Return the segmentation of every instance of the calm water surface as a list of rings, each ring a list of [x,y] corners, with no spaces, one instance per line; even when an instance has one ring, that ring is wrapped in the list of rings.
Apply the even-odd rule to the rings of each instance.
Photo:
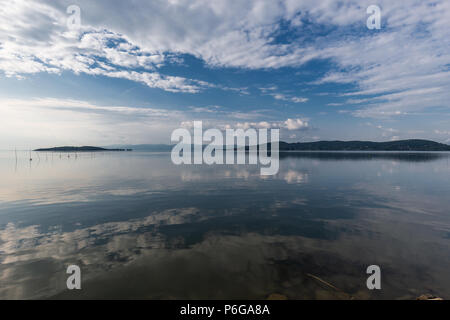
[[[14,152],[0,152],[0,298],[133,298],[156,299],[264,299],[274,292],[295,299],[412,299],[426,292],[450,299],[450,155],[445,153],[291,153],[282,155],[279,174],[263,178],[257,166],[236,165],[208,166],[204,165],[174,166],[168,153],[137,153],[71,154],[34,154],[30,164],[27,152],[19,152],[16,162]],[[382,290],[372,292],[366,288],[366,267],[373,264],[380,265],[382,273]],[[82,273],[82,291],[66,290],[66,267],[72,264],[80,265]],[[317,279],[321,279],[340,289],[334,290]]]

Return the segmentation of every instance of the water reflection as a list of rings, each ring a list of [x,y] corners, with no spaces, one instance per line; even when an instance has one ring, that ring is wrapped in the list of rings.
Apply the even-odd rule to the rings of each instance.
[[[119,153],[115,154],[79,155],[76,160],[63,157],[44,161],[27,169],[19,159],[17,171],[11,169],[14,158],[7,154],[0,154],[0,172],[4,178],[0,183],[0,298],[223,298],[264,298],[275,292],[297,299],[349,298],[330,289],[308,275],[313,274],[331,283],[355,298],[413,298],[428,291],[448,298],[450,291],[450,252],[448,244],[450,237],[450,194],[448,154],[390,154],[386,157],[320,153],[289,155],[282,158],[280,171],[276,176],[262,177],[257,166],[172,166],[169,154]],[[383,273],[382,292],[372,292],[365,287],[365,266],[379,264]],[[65,289],[66,266],[78,263],[83,273],[83,290],[75,292]]]

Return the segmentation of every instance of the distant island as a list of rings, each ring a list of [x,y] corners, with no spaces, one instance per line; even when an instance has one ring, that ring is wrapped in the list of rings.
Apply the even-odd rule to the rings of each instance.
[[[116,144],[118,145],[111,145],[104,147],[107,148],[115,148],[128,149],[132,149],[133,151],[152,152],[169,152],[173,149],[173,145],[163,144],[146,144],[126,145],[122,145]]]
[[[83,146],[79,147],[71,146],[64,146],[62,147],[44,148],[36,149],[33,151],[46,152],[94,152],[125,151],[133,151],[130,149],[110,149],[98,147],[90,146]]]
[[[450,151],[450,145],[448,145],[428,140],[416,139],[411,139],[409,140],[401,140],[385,142],[359,141],[328,141],[306,142],[289,143],[280,141],[279,146],[279,151]],[[113,148],[132,149],[137,151],[158,152],[170,152],[173,147],[172,145],[160,144],[142,144],[140,145],[114,145],[109,147]]]

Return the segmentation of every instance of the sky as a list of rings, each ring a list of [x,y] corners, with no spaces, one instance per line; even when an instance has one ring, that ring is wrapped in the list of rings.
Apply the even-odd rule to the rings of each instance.
[[[279,128],[282,141],[359,140],[385,141],[418,138],[450,143],[450,0],[350,0],[346,1],[332,0],[154,0],[150,1],[92,0],[0,0],[0,149],[48,147],[62,145],[93,145],[170,143],[171,132],[178,127],[190,127],[193,121],[203,121],[204,128]],[[371,5],[380,7],[380,29],[367,28],[367,8]]]

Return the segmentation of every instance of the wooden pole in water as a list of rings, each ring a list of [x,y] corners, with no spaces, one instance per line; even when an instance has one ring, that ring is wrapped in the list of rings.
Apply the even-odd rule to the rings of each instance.
[[[17,154],[17,149],[15,146],[15,173],[17,170],[18,161]]]

